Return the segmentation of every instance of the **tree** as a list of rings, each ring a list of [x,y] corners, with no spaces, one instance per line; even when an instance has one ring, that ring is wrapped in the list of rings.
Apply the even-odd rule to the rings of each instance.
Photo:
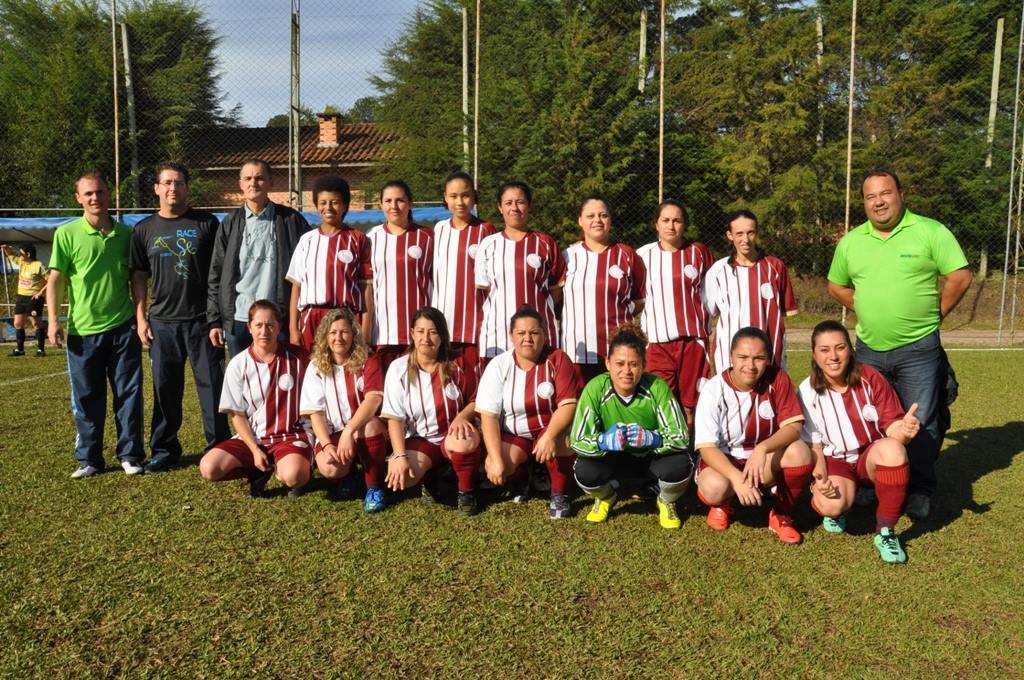
[[[308,107],[299,105],[299,125],[318,125],[318,120],[317,115]],[[266,127],[288,127],[290,118],[290,113],[283,113],[272,116],[266,123]],[[328,105],[328,109],[333,108]]]

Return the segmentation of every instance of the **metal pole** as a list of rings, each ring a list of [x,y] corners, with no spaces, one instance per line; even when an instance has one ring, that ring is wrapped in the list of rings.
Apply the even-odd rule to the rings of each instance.
[[[1012,128],[1012,143],[1008,203],[1006,241],[1004,257],[1004,271],[1001,294],[999,321],[997,336],[997,343],[1002,342],[1008,276],[1009,272],[1011,238],[1013,231],[1013,218],[1015,206],[1014,191],[1015,174],[1020,172],[1017,150],[1019,116],[1021,104],[1021,85],[1022,53],[1024,53],[1024,2],[1022,2],[1021,22],[1019,31],[1017,68],[1016,75],[1014,101],[1015,101]],[[1016,279],[1016,268],[1014,272]]]
[[[122,48],[125,70],[126,100],[129,130],[130,150],[132,198],[132,205],[137,208],[140,202],[139,181],[139,167],[138,148],[133,85],[129,43],[126,23],[120,23],[121,30]]]
[[[469,135],[468,128],[469,106],[469,76],[468,19],[468,7],[463,6],[462,11],[462,94],[463,130],[463,167],[468,169],[469,165]]]
[[[660,24],[660,47],[659,70],[659,125],[658,148],[659,157],[658,166],[658,198],[659,204],[664,198],[664,81],[665,59],[665,0],[661,0],[659,20]]]
[[[846,196],[844,234],[849,232],[850,226],[851,203],[852,167],[852,148],[853,114],[855,67],[855,56],[857,9],[857,0],[853,0],[852,7],[850,49],[850,63],[848,109],[847,150],[846,181]],[[842,311],[842,321],[845,325],[847,314],[847,310],[844,304]]]
[[[997,107],[1002,46],[1004,27],[1004,18],[1000,17],[997,21],[997,26],[994,53],[990,97],[990,103],[986,141],[988,148],[985,163],[985,169],[991,168],[992,162],[992,151],[994,142]]]
[[[481,0],[477,0],[476,5],[475,33],[474,76],[474,114],[473,153],[474,165],[473,176],[478,188],[480,186],[479,165],[479,114],[480,52],[481,8]]]
[[[294,208],[300,211],[304,208],[301,168],[301,151],[300,146],[301,134],[300,73],[300,0],[291,0],[291,67],[290,90],[289,147],[289,199]]]
[[[117,71],[116,14],[116,0],[111,0],[111,27],[112,49],[112,71],[114,122],[114,188],[115,210],[118,219],[121,219],[120,200],[120,164],[119,141],[119,113]]]
[[[646,47],[647,39],[647,10],[643,7],[640,14],[638,61],[638,91],[642,93],[645,88],[647,69]]]

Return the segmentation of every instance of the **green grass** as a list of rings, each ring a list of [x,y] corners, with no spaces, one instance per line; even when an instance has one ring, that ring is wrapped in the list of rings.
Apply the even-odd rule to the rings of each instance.
[[[1024,515],[1024,413],[1020,399],[1024,368],[1020,352],[954,352],[952,357],[963,384],[941,468],[933,518],[921,524],[899,523],[911,561],[903,567],[886,567],[871,546],[872,517],[862,511],[850,519],[851,535],[827,536],[806,507],[796,517],[807,538],[798,548],[771,539],[763,513],[740,512],[738,523],[722,535],[710,533],[694,500],[685,502],[680,532],[659,530],[652,503],[622,502],[604,527],[586,525],[582,500],[575,503],[577,519],[557,524],[546,519],[544,502],[489,504],[478,517],[463,520],[449,507],[423,507],[412,496],[377,516],[364,516],[358,502],[330,503],[318,491],[294,500],[279,496],[247,501],[238,485],[202,483],[194,466],[161,476],[129,478],[117,471],[84,481],[71,481],[73,436],[63,356],[0,360],[0,407],[4,436],[0,445],[0,636],[0,677],[537,677],[1024,678],[1020,520]],[[183,441],[191,451],[203,445],[194,395],[188,393]],[[807,352],[791,354],[795,380],[806,374]],[[108,468],[117,465],[108,445]]]

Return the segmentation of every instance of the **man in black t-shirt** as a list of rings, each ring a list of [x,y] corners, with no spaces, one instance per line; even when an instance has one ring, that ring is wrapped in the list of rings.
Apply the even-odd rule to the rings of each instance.
[[[146,473],[164,472],[179,463],[182,453],[178,432],[181,426],[185,362],[191,362],[203,418],[207,448],[230,437],[226,416],[217,410],[223,382],[225,357],[223,348],[213,346],[208,336],[209,326],[206,320],[207,282],[214,242],[219,223],[214,215],[191,208],[188,203],[188,170],[174,162],[157,165],[154,189],[160,204],[159,212],[139,222],[132,235],[129,261],[138,333],[144,345],[150,349],[152,363],[154,398],[150,443],[152,456],[146,467]],[[147,312],[147,279],[152,276],[152,302]]]

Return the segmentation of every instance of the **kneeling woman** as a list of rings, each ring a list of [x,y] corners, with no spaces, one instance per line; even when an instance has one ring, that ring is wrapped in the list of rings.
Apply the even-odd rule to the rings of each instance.
[[[768,335],[760,329],[747,327],[739,330],[731,340],[730,355],[731,365],[709,381],[700,393],[695,420],[695,447],[702,455],[697,474],[698,498],[711,508],[706,521],[713,530],[725,530],[729,524],[734,496],[745,506],[761,505],[770,487],[776,486],[773,510],[769,511],[769,528],[783,543],[801,543],[802,537],[793,524],[791,516],[796,501],[808,484],[812,471],[812,454],[807,445],[800,441],[801,424],[804,419],[791,379],[783,370],[771,364],[772,352]]]
[[[228,414],[236,433],[234,438],[217,444],[204,455],[199,466],[203,478],[214,482],[247,477],[250,481],[250,495],[259,496],[273,473],[290,490],[288,495],[297,495],[310,479],[313,450],[309,433],[299,414],[299,398],[307,362],[299,349],[277,342],[282,325],[282,313],[274,302],[259,299],[249,308],[247,327],[254,341],[247,350],[232,358],[226,370],[219,411]]]
[[[667,529],[678,529],[681,523],[674,504],[687,487],[693,470],[692,459],[686,450],[689,440],[682,409],[665,380],[644,371],[647,339],[637,326],[629,324],[620,327],[611,334],[606,362],[608,372],[592,379],[583,390],[578,403],[569,443],[579,456],[574,467],[576,481],[583,490],[594,498],[594,503],[586,519],[591,522],[604,522],[617,499],[615,479],[622,473],[647,470],[657,478],[660,490],[657,499],[660,526]]]
[[[878,500],[874,543],[884,561],[890,563],[905,563],[906,556],[894,531],[905,498],[909,472],[906,444],[917,434],[921,424],[914,415],[916,404],[905,414],[894,390],[878,371],[856,360],[848,332],[839,322],[829,320],[816,325],[811,338],[813,355],[810,376],[800,384],[799,395],[806,417],[803,437],[811,446],[815,459],[812,507],[825,518],[823,524],[827,531],[838,533],[845,529],[845,514],[852,506],[858,485],[874,486]]]
[[[486,366],[477,391],[476,410],[480,416],[483,439],[486,449],[485,469],[489,480],[497,486],[510,483],[514,502],[527,501],[530,486],[527,466],[522,465],[531,457],[548,468],[551,484],[549,516],[554,519],[569,518],[570,508],[566,488],[573,464],[573,455],[566,442],[566,433],[572,422],[579,390],[574,366],[566,352],[547,346],[542,315],[531,307],[523,306],[510,319],[510,340],[513,348],[497,357]]]
[[[364,501],[364,512],[377,512],[385,508],[384,487],[386,445],[384,424],[376,416],[383,399],[383,378],[378,359],[368,356],[368,349],[354,314],[348,307],[328,311],[316,331],[311,362],[306,371],[301,394],[300,414],[309,417],[316,440],[316,466],[324,477],[339,483],[350,473],[353,461],[357,459],[362,466],[367,489]]]
[[[427,306],[417,311],[413,318],[411,347],[409,353],[392,362],[386,373],[381,417],[387,420],[389,435],[394,453],[388,459],[386,482],[391,489],[397,491],[419,484],[430,471],[449,459],[458,479],[458,509],[461,515],[469,516],[477,513],[474,478],[479,460],[479,433],[471,421],[474,417],[475,376],[472,370],[464,370],[454,362],[445,318],[439,310]],[[425,483],[420,489],[424,502],[433,503],[435,498]]]

